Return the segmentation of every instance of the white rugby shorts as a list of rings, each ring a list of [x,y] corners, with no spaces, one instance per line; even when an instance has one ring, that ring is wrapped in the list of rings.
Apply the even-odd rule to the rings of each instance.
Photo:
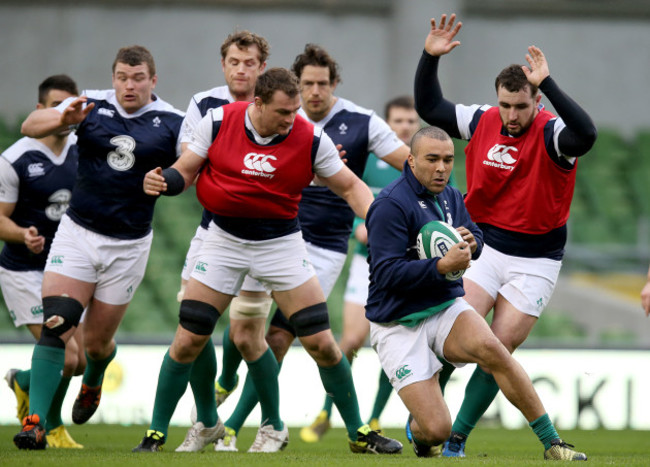
[[[322,248],[304,241],[308,256],[313,266],[326,299],[333,289],[345,263],[346,255],[342,253]],[[267,291],[261,282],[247,275],[240,289],[255,292]]]
[[[41,288],[43,276],[43,271],[36,270],[28,271],[13,271],[0,267],[0,287],[7,307],[10,315],[16,327],[31,324],[43,324],[43,311],[41,293]]]
[[[139,239],[118,239],[93,232],[73,222],[68,216],[64,215],[56,232],[46,264],[45,271],[54,272],[78,280],[96,284],[94,297],[102,302],[113,305],[122,305],[130,302],[144,275],[153,237],[153,232]]]
[[[196,231],[195,236],[191,240],[189,248],[187,252],[185,262],[181,274],[181,278],[186,281],[188,281],[191,275],[191,273],[196,263],[201,246],[204,238],[207,233],[207,229],[199,225]]]
[[[442,365],[436,356],[444,357],[443,351],[445,342],[457,318],[462,312],[474,309],[462,298],[457,298],[451,305],[444,310],[427,318],[414,327],[409,327],[396,323],[380,323],[370,322],[370,339],[371,345],[377,353],[382,367],[394,388],[398,392],[404,387],[417,382],[428,380],[441,369]],[[458,368],[466,364],[449,362]]]
[[[352,258],[349,271],[349,275],[344,296],[344,301],[354,303],[363,306],[367,304],[369,281],[369,267],[365,256],[358,254],[354,254]]]
[[[550,300],[558,278],[562,262],[546,258],[529,258],[506,255],[485,244],[481,255],[478,260],[472,262],[472,266],[468,268],[463,277],[476,283],[482,288],[495,300],[499,293],[518,310],[528,315],[539,317]]]
[[[306,282],[316,274],[309,257],[300,231],[280,237],[266,240],[246,240],[229,234],[211,222],[199,253],[199,257],[192,272],[191,277],[216,291],[230,295],[237,295],[247,274],[261,283],[267,292],[292,290]]]

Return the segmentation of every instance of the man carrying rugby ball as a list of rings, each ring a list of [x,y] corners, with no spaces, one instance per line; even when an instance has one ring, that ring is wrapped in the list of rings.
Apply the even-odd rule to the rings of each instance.
[[[545,451],[545,458],[586,460],[586,454],[576,452],[560,439],[526,373],[492,332],[484,319],[462,298],[464,294],[462,279],[448,281],[445,274],[470,267],[470,259],[479,257],[483,245],[482,232],[471,220],[463,202],[462,193],[447,185],[454,159],[453,141],[446,132],[436,127],[427,127],[417,132],[411,143],[411,151],[400,177],[384,189],[371,205],[367,216],[370,280],[366,316],[371,323],[371,342],[391,383],[411,414],[408,430],[416,454],[421,457],[440,455],[440,445],[450,436],[451,418],[439,385],[438,374],[442,366],[436,355],[458,366],[467,363],[476,363],[490,370],[503,393],[523,414],[542,443],[550,443],[551,447]],[[415,241],[421,228],[432,220],[443,220],[456,228],[464,240],[452,246],[444,257],[419,260]]]

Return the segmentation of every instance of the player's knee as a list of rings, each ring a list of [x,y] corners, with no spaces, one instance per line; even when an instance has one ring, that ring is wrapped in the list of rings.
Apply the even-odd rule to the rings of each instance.
[[[83,310],[83,305],[78,301],[66,296],[51,296],[43,298],[43,307],[44,321],[41,336],[38,341],[39,345],[65,349],[65,341],[61,338],[68,331],[74,327],[78,326]]]
[[[362,347],[364,343],[366,338],[366,334],[352,333],[348,333],[344,335],[343,334],[340,344],[341,349],[346,355],[350,356],[354,356],[358,350]]]
[[[179,313],[179,324],[185,329],[197,335],[211,335],[220,316],[219,311],[213,306],[207,303],[195,300],[182,300]]]
[[[441,420],[440,417],[426,417],[426,419],[422,420],[418,423],[417,436],[418,441],[430,445],[436,445],[441,444],[447,440],[451,433],[451,419],[444,420],[446,419]]]
[[[281,328],[271,325],[266,335],[266,339],[267,343],[273,352],[278,362],[282,361],[295,337],[293,334]]]
[[[327,306],[325,302],[323,302],[304,308],[294,313],[289,319],[298,337],[302,337],[311,336],[320,332],[330,329],[329,319]]]
[[[489,337],[481,340],[478,347],[478,354],[477,363],[481,366],[490,370],[507,365],[509,361],[512,357],[508,351],[500,341],[494,336]]]
[[[231,301],[230,308],[230,315],[231,319],[267,318],[269,316],[272,305],[272,299],[266,296],[262,297],[240,295]]]

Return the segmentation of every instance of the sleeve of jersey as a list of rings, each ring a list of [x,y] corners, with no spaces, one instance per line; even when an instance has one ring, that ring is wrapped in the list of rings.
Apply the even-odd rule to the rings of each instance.
[[[452,137],[459,138],[458,128],[456,120],[455,104],[447,100],[443,96],[442,89],[438,77],[438,73],[439,57],[434,57],[423,51],[416,72],[414,90],[415,107],[420,117],[429,124],[439,127],[446,131]]]
[[[431,288],[431,281],[446,281],[445,277],[437,271],[437,258],[421,260],[407,257],[407,251],[413,245],[409,245],[409,236],[408,221],[403,211],[395,201],[388,198],[379,198],[371,205],[366,222],[368,230],[368,246],[370,253],[372,269],[372,278],[381,288],[401,292]]]
[[[341,170],[344,164],[334,143],[328,135],[320,128],[314,127],[314,140],[312,149],[315,153],[313,168],[315,174],[322,177],[329,177],[335,174]]]
[[[368,130],[369,132],[369,152],[373,152],[378,158],[383,158],[397,150],[404,144],[386,122],[374,113],[373,112],[370,118]]]
[[[14,168],[4,157],[0,157],[0,202],[7,203],[15,203],[18,201],[19,189],[19,178]]]
[[[220,107],[216,109],[210,109],[206,114],[199,122],[194,130],[188,149],[201,157],[206,158],[210,147],[216,138],[223,118],[223,109]]]
[[[77,98],[76,96],[72,96],[67,98],[63,101],[57,106],[54,108],[61,113],[63,113],[68,106]],[[85,108],[85,103],[84,106]]]
[[[593,145],[597,136],[597,131],[593,122],[587,113],[578,104],[559,88],[559,87],[550,76],[542,81],[539,88],[550,101],[558,115],[566,126],[562,129],[557,138],[557,148],[562,155],[577,157],[586,154]]]
[[[192,98],[188,106],[187,111],[182,124],[181,129],[181,143],[191,143],[192,135],[195,129],[202,118],[200,111],[194,98]]]

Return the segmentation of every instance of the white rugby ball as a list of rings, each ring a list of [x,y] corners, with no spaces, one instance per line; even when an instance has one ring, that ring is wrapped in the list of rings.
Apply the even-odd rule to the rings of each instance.
[[[424,225],[420,230],[417,237],[417,248],[419,259],[441,258],[444,257],[452,246],[457,243],[463,241],[462,237],[458,231],[451,225],[442,221],[431,221]],[[466,271],[463,269],[458,271],[448,273],[445,275],[446,279],[452,281],[460,279]]]

